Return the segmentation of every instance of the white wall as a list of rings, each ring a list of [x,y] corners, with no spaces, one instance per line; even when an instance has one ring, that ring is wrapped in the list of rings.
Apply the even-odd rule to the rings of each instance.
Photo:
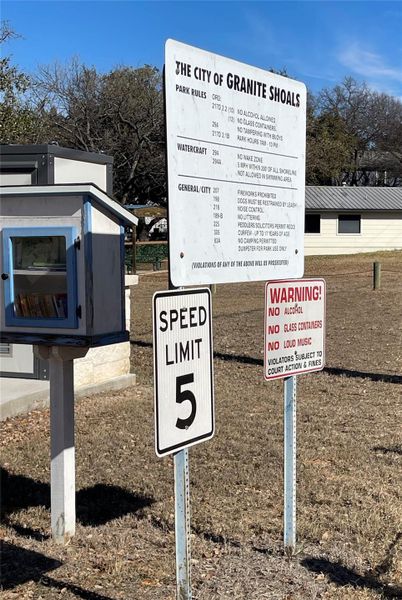
[[[76,184],[80,182],[87,183],[93,183],[98,186],[101,190],[107,191],[107,165],[88,162],[80,160],[75,160],[59,157],[54,157],[54,184],[69,183]]]
[[[321,213],[321,227],[320,234],[305,234],[304,238],[305,246],[305,255],[326,255],[349,254],[365,252],[373,252],[385,250],[402,249],[402,212],[372,213],[359,213],[357,210],[354,214],[361,214],[361,234],[338,234],[338,213]],[[308,211],[316,214],[320,211]]]

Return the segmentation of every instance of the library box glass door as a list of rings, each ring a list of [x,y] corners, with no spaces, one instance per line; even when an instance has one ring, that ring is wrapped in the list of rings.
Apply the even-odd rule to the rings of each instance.
[[[7,326],[54,328],[77,328],[76,270],[75,249],[75,229],[71,227],[54,227],[52,228],[7,228],[3,230],[4,250],[3,278],[5,282],[5,321]]]

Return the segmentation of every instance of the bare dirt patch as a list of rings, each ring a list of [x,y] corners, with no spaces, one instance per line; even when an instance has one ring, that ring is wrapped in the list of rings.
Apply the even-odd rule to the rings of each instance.
[[[402,253],[384,253],[380,255],[306,259],[306,276],[323,277],[327,280],[327,366],[324,372],[298,377],[298,552],[291,560],[282,555],[282,449],[282,383],[262,380],[264,287],[263,283],[221,285],[213,296],[217,435],[213,440],[190,450],[192,509],[193,588],[194,599],[303,599],[363,600],[402,597],[402,435]],[[67,547],[56,546],[50,538],[48,411],[38,411],[2,423],[2,570],[4,599],[47,599],[56,598],[98,600],[175,598],[173,473],[172,458],[156,459],[153,448],[152,346],[151,299],[153,292],[167,287],[166,274],[157,273],[141,277],[133,299],[132,364],[140,385],[126,391],[81,399],[76,406],[77,534]],[[382,289],[372,291],[372,260],[382,261]]]

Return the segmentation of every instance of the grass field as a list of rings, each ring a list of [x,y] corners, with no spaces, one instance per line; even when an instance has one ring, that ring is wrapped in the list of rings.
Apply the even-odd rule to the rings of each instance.
[[[216,406],[216,434],[213,439],[190,450],[193,597],[197,600],[221,599],[340,600],[368,600],[402,597],[402,252],[306,259],[305,275],[327,279],[327,309],[326,370],[298,377],[297,553],[292,559],[283,555],[282,542],[283,513],[283,383],[262,381],[264,283],[221,285],[213,296]],[[167,287],[167,275],[158,272],[141,277],[132,301],[132,363],[139,385],[126,391],[81,399],[76,406],[77,535],[66,547],[55,546],[50,536],[49,491],[49,411],[38,411],[2,423],[2,571],[4,600],[17,599],[166,600],[175,598],[173,459],[157,459],[154,453],[151,300],[153,292]],[[382,284],[380,290],[372,291],[372,264],[375,259],[382,263]]]

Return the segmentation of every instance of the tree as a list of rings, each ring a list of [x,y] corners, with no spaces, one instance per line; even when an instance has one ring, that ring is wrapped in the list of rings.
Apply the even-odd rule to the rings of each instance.
[[[319,118],[330,117],[342,122],[346,136],[345,140],[351,154],[349,163],[343,175],[343,181],[351,185],[365,185],[374,184],[380,180],[378,174],[384,171],[384,164],[392,171],[393,184],[401,184],[402,170],[402,103],[395,98],[369,89],[365,83],[359,83],[349,77],[340,84],[331,89],[322,90],[317,99],[317,106]]]
[[[341,185],[344,180],[344,174],[350,170],[352,166],[353,151],[355,144],[354,137],[348,131],[343,120],[338,116],[331,113],[316,116],[308,112],[307,131],[306,174],[306,182],[310,185]]]
[[[377,115],[378,123],[378,129],[375,136],[376,153],[375,158],[376,167],[379,163],[382,173],[387,175],[385,183],[393,183],[396,185],[402,185],[402,102],[385,94],[377,94],[374,99],[374,109]]]
[[[31,82],[29,77],[25,74],[19,71],[17,67],[12,64],[10,55],[5,55],[0,60],[0,126],[1,136],[0,143],[4,144],[15,143],[25,143],[34,137],[39,124],[36,116],[30,105],[26,94],[30,88]],[[11,28],[7,21],[3,21],[0,25],[0,46],[2,47],[8,42],[19,37]]]
[[[35,82],[38,99],[45,103],[53,139],[64,145],[88,151],[103,152],[114,156],[114,186],[116,198],[124,204],[154,202],[163,205],[166,201],[163,98],[159,69],[146,65],[139,68],[119,67],[106,74],[99,74],[95,68],[88,68],[75,59],[65,67],[58,65],[41,68]]]

